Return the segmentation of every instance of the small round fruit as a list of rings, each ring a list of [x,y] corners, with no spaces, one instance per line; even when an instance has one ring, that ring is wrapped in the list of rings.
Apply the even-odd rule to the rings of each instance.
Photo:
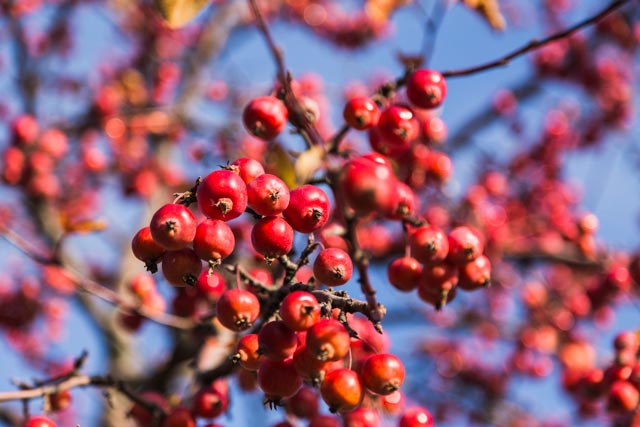
[[[264,168],[261,163],[254,159],[248,158],[239,158],[229,165],[228,168],[239,175],[246,184],[247,184],[256,178],[265,173]]]
[[[344,250],[337,248],[328,248],[321,251],[314,262],[313,269],[314,275],[320,282],[329,286],[339,286],[348,282],[352,275],[353,271],[353,265],[350,256]]]
[[[361,376],[365,387],[374,393],[381,395],[387,395],[399,389],[404,381],[405,375],[404,365],[399,358],[391,354],[380,353],[371,356],[365,360],[361,370]]]
[[[409,147],[411,142],[415,140],[419,135],[420,129],[420,125],[413,112],[408,107],[397,105],[393,105],[383,111],[380,115],[377,127],[381,137],[385,144],[389,145],[392,150],[401,151],[406,151]]]
[[[449,252],[448,257],[449,261],[459,265],[472,261],[481,255],[484,249],[483,243],[476,233],[466,226],[460,226],[453,229],[448,236]]]
[[[196,253],[202,260],[206,261],[211,265],[218,265],[221,261],[232,253],[235,247],[235,237],[230,227],[223,221],[212,219],[206,219],[197,226],[195,236],[193,240],[193,248]]]
[[[283,212],[289,204],[290,196],[289,188],[283,180],[274,175],[265,173],[252,180],[247,186],[248,202],[249,206],[258,214],[264,216],[268,216],[277,215]]]
[[[211,302],[217,302],[226,289],[226,283],[224,278],[220,273],[209,268],[202,271],[197,280],[195,287],[200,296]]]
[[[196,427],[196,422],[191,412],[188,408],[182,407],[178,407],[171,410],[165,418],[162,427]]]
[[[306,342],[307,350],[317,359],[321,361],[336,361],[341,359],[347,355],[349,351],[351,343],[349,332],[346,329],[338,320],[332,319],[322,319],[307,330]]]
[[[357,408],[362,402],[364,395],[364,388],[359,376],[355,371],[346,368],[335,370],[327,373],[320,387],[320,392],[323,399],[328,406],[331,412],[348,412]]]
[[[153,216],[150,223],[150,229],[153,240],[161,246],[168,250],[176,250],[184,248],[191,244],[196,232],[196,221],[194,215],[186,206],[177,204],[166,204],[157,210]]]
[[[266,401],[278,402],[283,398],[289,397],[294,395],[302,385],[302,378],[297,374],[293,364],[292,358],[288,358],[280,361],[275,361],[267,359],[262,362],[258,371],[258,384],[265,394]]]
[[[342,414],[343,422],[343,427],[380,427],[380,418],[376,409],[368,406],[360,406],[360,407],[350,412]]]
[[[359,215],[366,215],[376,212],[382,215],[391,210],[395,197],[393,185],[396,179],[390,166],[386,163],[380,162],[363,156],[346,162],[338,178],[338,185],[348,205]]]
[[[458,285],[461,289],[469,291],[489,286],[491,275],[491,264],[488,258],[484,255],[480,255],[479,257],[463,265],[459,269],[459,280]]]
[[[254,249],[268,259],[274,259],[286,254],[291,250],[293,246],[294,232],[292,228],[286,220],[280,217],[274,216],[270,216],[261,219],[253,226],[251,234],[251,239]]]
[[[417,287],[423,268],[419,261],[412,257],[402,257],[394,260],[387,266],[387,276],[390,283],[397,289],[404,292],[409,292]]]
[[[198,205],[202,213],[211,218],[226,221],[233,219],[241,215],[245,211],[248,199],[245,182],[236,174],[228,170],[217,170],[206,176],[199,185],[196,193],[197,197]]]
[[[262,97],[254,98],[245,108],[243,112],[243,122],[246,128],[252,135],[265,140],[269,140],[275,138],[285,128],[288,117],[288,112],[286,107],[283,102],[276,98],[271,96],[264,96]]]
[[[434,427],[434,420],[432,415],[427,409],[420,407],[415,407],[406,409],[399,421],[398,427]]]
[[[446,258],[449,251],[449,244],[446,235],[443,230],[438,227],[426,225],[418,228],[411,234],[410,239],[411,253],[418,261],[425,264],[442,262]]]
[[[319,303],[315,296],[309,292],[303,291],[294,291],[285,297],[282,302],[279,311],[281,319],[287,327],[294,331],[302,331],[308,329],[320,320],[321,308]]]
[[[238,362],[243,368],[252,371],[257,371],[260,365],[264,359],[259,351],[259,343],[257,334],[247,334],[239,340],[236,346],[236,353],[233,357],[233,360]]]
[[[258,334],[258,339],[260,351],[267,358],[271,360],[282,360],[293,356],[298,343],[296,333],[287,327],[283,321],[279,320],[275,320],[264,325]]]
[[[49,418],[41,415],[36,416],[32,416],[27,419],[23,426],[24,427],[57,427],[55,422]]]
[[[144,227],[138,231],[132,240],[132,251],[135,257],[145,263],[147,270],[153,272],[157,272],[157,265],[166,249],[153,240],[151,233],[150,227]]]
[[[412,104],[420,108],[430,109],[439,107],[446,97],[447,89],[445,78],[438,72],[434,70],[424,69],[418,69],[408,78],[406,89],[407,96]]]
[[[239,332],[248,329],[257,318],[260,312],[260,306],[259,301],[255,295],[248,291],[240,289],[229,289],[222,294],[216,306],[216,313],[218,321],[225,327],[231,330]]]
[[[163,255],[162,262],[162,271],[164,276],[171,285],[178,286],[191,286],[195,285],[202,270],[202,264],[201,260],[195,252],[189,248],[185,248],[180,250],[168,251]]]
[[[365,130],[377,124],[379,113],[379,109],[376,103],[369,97],[356,97],[349,100],[344,107],[343,116],[348,125],[358,130]]]
[[[291,191],[289,203],[283,214],[294,230],[304,233],[311,233],[323,227],[329,218],[330,212],[330,205],[328,196],[323,190],[313,185],[308,184],[297,188]]]
[[[219,416],[227,410],[229,402],[228,397],[223,391],[211,385],[209,385],[202,388],[194,395],[192,405],[192,412],[196,417],[205,418],[215,418]]]

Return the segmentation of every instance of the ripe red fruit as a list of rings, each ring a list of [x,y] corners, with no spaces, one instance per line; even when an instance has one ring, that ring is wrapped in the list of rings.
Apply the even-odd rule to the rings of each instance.
[[[340,419],[334,416],[326,414],[317,414],[309,421],[308,427],[340,427],[341,425]]]
[[[344,369],[338,369],[327,373],[320,387],[320,392],[323,399],[327,404],[331,412],[348,412],[357,408],[362,402],[364,395],[364,389],[360,378],[356,372],[346,368]]]
[[[387,395],[399,389],[404,381],[405,375],[405,370],[403,364],[399,358],[391,354],[386,354],[382,353],[373,355],[367,358],[362,366],[361,373],[361,377],[365,387],[374,393],[381,395]]]
[[[191,248],[185,248],[180,250],[168,251],[162,256],[162,273],[169,283],[176,286],[191,286],[195,285],[202,270],[202,262],[196,253]]]
[[[399,220],[411,215],[415,215],[417,208],[417,199],[412,189],[406,184],[396,180],[394,187],[395,194],[393,203],[391,205],[391,210],[387,213],[386,218],[394,220]]]
[[[307,349],[316,359],[323,361],[336,361],[341,359],[347,355],[350,347],[350,338],[349,333],[343,325],[338,321],[334,319],[322,319],[307,330],[306,344]]]
[[[277,215],[283,212],[289,204],[290,196],[289,189],[283,180],[272,174],[262,174],[250,182],[247,186],[248,204],[254,211],[260,215],[266,216]]]
[[[31,144],[37,138],[39,130],[39,125],[35,117],[31,115],[27,114],[20,114],[14,121],[12,125],[14,134],[18,142],[25,144]]]
[[[150,227],[144,227],[138,231],[132,240],[132,252],[136,258],[144,262],[148,271],[155,272],[157,271],[157,265],[165,251],[163,247],[153,240],[151,233]]]
[[[614,340],[614,348],[618,351],[625,350],[636,353],[640,345],[638,338],[638,334],[634,331],[623,331],[616,336]]]
[[[362,406],[352,411],[342,414],[343,422],[343,427],[380,427],[380,418],[376,409],[366,406]]]
[[[390,283],[397,289],[404,292],[410,291],[416,288],[422,272],[422,266],[414,257],[402,257],[394,260],[387,266],[387,276]]]
[[[133,277],[129,283],[129,289],[138,299],[143,300],[150,294],[156,292],[156,283],[154,278],[150,275],[144,273],[140,273]]]
[[[347,203],[358,215],[365,215],[375,212],[383,214],[391,210],[394,196],[393,185],[396,180],[391,168],[386,164],[363,157],[350,160],[346,163],[339,177],[338,184]]]
[[[460,226],[453,229],[448,236],[449,249],[448,260],[457,264],[463,264],[472,261],[481,255],[484,249],[483,243],[477,235],[469,228],[465,226]]]
[[[53,412],[58,412],[62,411],[66,409],[71,405],[72,399],[71,393],[69,389],[51,394],[48,398],[50,407]]]
[[[42,415],[32,416],[24,423],[24,427],[57,427],[56,423],[52,420]]]
[[[381,396],[380,401],[381,407],[385,414],[396,414],[403,408],[404,404],[404,396],[401,391],[396,391],[388,395]]]
[[[351,259],[347,253],[341,249],[337,248],[328,248],[321,251],[318,255],[314,263],[313,268],[314,275],[320,282],[329,286],[339,286],[348,282],[352,275],[353,271],[353,265]]]
[[[285,217],[294,230],[304,233],[310,233],[323,227],[329,218],[330,210],[329,198],[323,190],[313,185],[308,184],[297,188],[291,191],[289,204],[283,213]]]
[[[259,301],[255,295],[248,291],[240,289],[231,289],[224,292],[218,301],[216,308],[216,315],[219,322],[225,327],[234,331],[240,331],[248,329],[258,317],[260,310],[260,306]]]
[[[613,383],[609,391],[607,405],[607,410],[625,412],[635,409],[640,401],[640,393],[637,388],[633,386],[630,382],[620,380]]]
[[[150,230],[154,241],[163,247],[168,250],[176,250],[184,248],[191,244],[196,232],[196,221],[194,215],[186,206],[177,204],[166,204],[157,210],[153,216],[150,223]]]
[[[376,103],[369,97],[356,97],[349,100],[346,104],[343,111],[343,117],[348,125],[358,130],[362,130],[367,129],[377,124],[379,113],[379,109]]]
[[[253,371],[257,371],[260,365],[264,359],[259,352],[259,342],[257,334],[248,334],[239,339],[236,348],[236,353],[233,357],[234,361],[236,361],[245,369]]]
[[[290,413],[299,418],[309,419],[318,413],[319,409],[318,396],[317,392],[312,387],[303,387],[298,390],[298,392],[286,401],[286,407],[287,413]]]
[[[446,139],[448,130],[446,125],[440,117],[434,116],[423,118],[421,129],[422,129],[423,138],[426,143],[433,144],[439,144],[443,143]]]
[[[136,403],[132,407],[128,415],[129,417],[134,419],[139,427],[145,427],[154,424],[154,414],[146,407]],[[141,397],[146,401],[155,405],[163,411],[169,411],[169,405],[166,399],[161,395],[155,392],[149,391],[141,393]]]
[[[236,174],[228,170],[218,170],[207,175],[199,185],[196,194],[199,207],[202,213],[211,218],[226,221],[233,219],[241,215],[245,211],[247,204],[247,194],[245,182]]]
[[[319,384],[324,377],[325,373],[334,369],[343,367],[342,362],[340,361],[323,361],[319,360],[307,350],[307,345],[300,342],[293,356],[294,366],[298,374],[307,382],[315,385]]]
[[[288,117],[288,112],[286,107],[283,102],[276,98],[271,96],[264,96],[253,99],[245,108],[243,112],[243,122],[247,130],[253,135],[262,139],[269,140],[274,138],[285,128]]]
[[[289,397],[294,395],[302,385],[302,378],[296,372],[291,358],[278,361],[268,360],[263,361],[258,370],[258,384],[265,394],[265,400],[277,403],[283,398]]]
[[[212,219],[207,219],[200,223],[197,227],[193,243],[193,248],[197,255],[203,260],[208,262],[210,266],[219,265],[221,261],[232,253],[235,247],[235,237],[230,227],[223,221]]]
[[[184,407],[180,407],[173,409],[165,418],[162,427],[196,427],[196,423],[194,418],[189,409]]]
[[[276,320],[268,323],[263,326],[258,335],[258,339],[260,351],[264,356],[271,360],[281,360],[293,356],[297,346],[297,340],[296,333],[290,329],[280,320]]]
[[[407,96],[412,104],[420,108],[430,109],[439,107],[444,100],[447,90],[446,82],[443,76],[437,71],[426,69],[416,70],[408,79],[406,89]]]
[[[212,269],[206,269],[201,272],[195,285],[195,287],[199,294],[210,302],[217,302],[226,288],[226,283],[222,275]]]
[[[410,243],[412,256],[422,263],[426,264],[442,262],[446,258],[449,251],[449,245],[446,234],[438,227],[426,225],[418,228],[410,235]]]
[[[196,417],[207,418],[214,418],[219,416],[227,410],[229,402],[228,397],[226,393],[211,385],[202,387],[193,397],[192,408],[192,412]]]
[[[415,407],[406,409],[399,421],[398,427],[434,427],[434,420],[432,415],[427,409],[420,407]]]
[[[380,133],[380,136],[385,144],[389,145],[392,150],[405,151],[409,148],[411,142],[415,140],[419,135],[420,129],[419,123],[410,109],[404,106],[394,105],[381,112],[377,127]]]
[[[247,184],[256,178],[265,173],[264,168],[261,163],[256,160],[249,158],[239,158],[229,165],[228,169],[239,175],[246,184]]]
[[[291,250],[293,246],[294,232],[292,228],[286,220],[280,217],[270,216],[261,219],[253,226],[251,234],[251,239],[254,249],[268,259],[274,259],[286,254]]]
[[[419,298],[423,301],[434,306],[436,310],[440,310],[447,304],[454,300],[458,289],[454,288],[447,292],[436,292],[427,287],[423,286],[418,286],[418,290],[417,288]]]
[[[420,298],[429,294],[435,297],[435,306],[438,310],[446,304],[448,294],[454,290],[458,282],[458,272],[456,268],[448,263],[442,262],[442,263],[426,265],[423,268],[418,287]]]
[[[308,329],[320,320],[321,308],[315,296],[309,292],[303,291],[294,291],[285,297],[282,302],[279,311],[281,319],[288,328],[294,331],[300,331]]]
[[[488,258],[484,255],[480,255],[479,257],[465,264],[459,268],[459,280],[458,285],[461,289],[468,290],[474,290],[483,287],[489,286],[491,275],[491,264]]]

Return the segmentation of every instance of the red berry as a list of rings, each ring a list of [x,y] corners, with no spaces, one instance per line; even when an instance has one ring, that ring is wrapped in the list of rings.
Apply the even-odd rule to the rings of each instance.
[[[257,371],[260,365],[264,359],[259,351],[259,342],[257,334],[247,334],[238,341],[236,348],[236,353],[234,356],[234,361],[236,361],[245,369],[253,371]]]
[[[199,294],[210,302],[217,302],[226,289],[226,282],[220,273],[211,269],[206,269],[201,272],[195,285],[195,287]]]
[[[379,109],[376,103],[371,98],[365,97],[356,97],[349,100],[344,107],[343,116],[347,124],[352,127],[359,130],[367,129],[377,124],[379,113]]]
[[[447,127],[443,120],[439,117],[435,116],[430,116],[425,118],[422,122],[422,131],[423,137],[426,143],[431,144],[441,144],[446,140],[447,136]]]
[[[227,410],[229,402],[227,393],[211,385],[202,388],[193,396],[192,411],[194,416],[204,418],[214,418],[219,416]]]
[[[608,397],[607,408],[611,411],[627,412],[636,408],[640,400],[640,393],[637,388],[633,386],[630,382],[620,380],[613,383],[610,388]]]
[[[356,372],[346,368],[344,369],[338,369],[327,373],[320,387],[320,392],[323,399],[328,406],[331,412],[348,412],[357,408],[362,402],[364,395],[364,389],[359,376]]]
[[[32,416],[24,423],[24,427],[57,427],[56,423],[52,420],[44,416],[41,415],[37,416]]]
[[[397,289],[404,292],[410,291],[416,288],[422,272],[422,266],[414,257],[402,257],[394,260],[387,266],[387,276],[390,283]]]
[[[129,412],[128,416],[133,419],[134,419],[138,427],[146,427],[154,424],[154,414],[146,407],[136,403],[133,406]],[[166,399],[158,393],[150,391],[147,391],[140,394],[140,395],[146,402],[154,404],[163,411],[169,411],[169,405]]]
[[[344,250],[337,248],[329,248],[321,251],[314,262],[313,269],[314,275],[320,282],[329,286],[339,286],[348,282],[352,275],[353,271],[353,265],[350,257]]]
[[[273,360],[281,360],[293,356],[297,346],[297,340],[296,333],[290,329],[280,320],[276,320],[268,323],[263,326],[258,335],[260,351],[266,358]]]
[[[306,345],[309,352],[317,359],[323,361],[336,361],[341,359],[348,354],[351,343],[349,333],[343,325],[338,321],[334,319],[322,319],[307,330]]]
[[[330,207],[329,198],[323,190],[315,186],[307,184],[297,188],[291,191],[289,204],[283,213],[285,217],[294,230],[304,233],[310,233],[323,227],[329,218],[330,212]]]
[[[395,196],[394,201],[391,205],[391,209],[386,215],[388,219],[399,220],[409,216],[415,215],[417,208],[417,199],[412,189],[406,184],[397,180],[394,185]]]
[[[16,118],[12,125],[15,136],[18,142],[25,144],[29,144],[35,141],[38,135],[39,129],[39,125],[35,117],[31,115],[27,114],[22,114]]]
[[[132,252],[136,258],[144,262],[148,270],[152,272],[157,272],[157,265],[165,251],[165,249],[152,239],[150,227],[144,227],[138,231],[132,240]]]
[[[246,184],[247,184],[256,178],[265,173],[264,168],[261,163],[256,160],[249,158],[239,158],[229,165],[229,169],[238,174]]]
[[[434,306],[437,310],[441,310],[445,305],[450,303],[455,297],[457,292],[455,287],[447,292],[434,291],[428,287],[422,286],[418,286],[418,297],[423,301]]]
[[[289,397],[294,395],[302,385],[302,378],[296,372],[291,357],[283,360],[275,361],[267,359],[260,366],[258,372],[258,384],[265,394],[266,401],[271,401],[278,402],[283,398]]]
[[[315,385],[320,383],[326,373],[336,368],[341,368],[343,365],[336,366],[342,362],[330,361],[323,361],[319,360],[311,353],[307,349],[307,345],[303,343],[299,344],[293,356],[294,366],[298,374],[307,382]]]
[[[241,215],[245,211],[247,204],[247,196],[246,185],[242,179],[236,174],[227,170],[218,170],[207,175],[199,185],[196,193],[197,197],[198,205],[202,213],[211,218],[226,221],[233,219]]]
[[[260,305],[256,296],[252,293],[248,291],[240,289],[231,289],[224,292],[218,301],[216,308],[216,315],[219,322],[225,327],[234,331],[240,331],[248,329],[257,318],[260,312]]]
[[[412,104],[420,108],[430,109],[439,107],[444,100],[447,91],[446,82],[443,76],[437,71],[426,69],[416,70],[408,79],[406,89],[407,96]]]
[[[285,297],[282,302],[279,311],[281,319],[287,327],[294,331],[300,331],[308,329],[319,321],[321,312],[320,306],[315,296],[309,292],[303,291],[294,291]]]
[[[129,283],[129,290],[138,298],[142,300],[150,294],[156,292],[156,283],[154,278],[150,275],[144,273],[140,273],[133,277]]]
[[[156,211],[151,220],[150,225],[150,230],[154,241],[163,247],[168,250],[176,250],[184,248],[191,244],[196,232],[196,221],[194,215],[186,206],[177,204],[167,204]]]
[[[387,395],[399,389],[404,381],[405,375],[405,371],[404,366],[398,357],[391,354],[386,354],[382,353],[373,355],[366,359],[361,370],[361,376],[365,387],[374,393],[381,395]]]
[[[391,210],[394,199],[393,185],[396,180],[391,168],[386,164],[363,157],[349,160],[344,166],[339,178],[338,184],[347,203],[357,214],[366,215],[375,212],[383,214]]]
[[[168,251],[163,255],[162,262],[162,273],[169,283],[176,286],[191,286],[195,285],[202,270],[202,262],[196,253],[191,248],[185,248],[180,250]]]
[[[427,409],[420,407],[414,407],[406,410],[402,416],[399,421],[398,427],[434,427],[434,420],[432,415]]]
[[[419,261],[425,264],[442,262],[446,258],[449,251],[449,245],[446,234],[440,228],[433,226],[423,226],[418,228],[411,234],[410,238],[411,254]]]
[[[173,409],[165,418],[162,427],[196,427],[196,423],[194,418],[189,409],[184,407],[180,407]]]
[[[258,215],[267,216],[277,215],[283,212],[289,204],[290,194],[288,187],[281,179],[274,175],[270,174],[262,174],[250,182],[247,186],[248,204]]]
[[[271,96],[264,96],[253,99],[245,108],[243,112],[243,121],[246,128],[251,134],[262,139],[269,140],[274,138],[285,128],[288,117],[288,112],[286,107],[283,102],[276,98]]]
[[[52,411],[57,412],[63,411],[71,405],[72,399],[71,393],[69,389],[66,389],[49,395],[49,403]]]
[[[342,414],[343,422],[343,427],[380,427],[380,418],[376,409],[366,406],[362,406],[352,411]]]
[[[287,414],[288,412],[299,418],[309,419],[318,413],[319,409],[318,396],[317,392],[312,387],[303,387],[298,390],[298,392],[287,400],[286,405]]]
[[[381,396],[380,401],[381,406],[384,413],[389,414],[396,414],[403,408],[404,404],[404,397],[403,393],[399,391],[396,391],[388,395]]]
[[[465,264],[459,268],[459,281],[458,286],[464,290],[474,290],[483,287],[489,286],[491,275],[491,264],[488,258],[484,255],[480,255],[479,257]]]
[[[634,331],[623,331],[616,336],[614,340],[614,348],[619,351],[626,350],[636,353],[640,345],[638,338],[638,334]]]
[[[394,105],[381,112],[377,127],[383,142],[389,145],[392,150],[405,151],[409,149],[410,143],[416,139],[419,135],[420,128],[419,123],[410,109],[406,107],[398,105]]]
[[[419,283],[418,288],[421,295],[430,294],[437,297],[435,305],[437,309],[443,307],[447,301],[447,296],[456,286],[458,282],[458,272],[456,268],[448,263],[442,262],[443,263],[424,265]]]
[[[214,219],[206,219],[197,226],[196,232],[193,241],[193,248],[196,253],[202,260],[206,261],[212,266],[220,264],[222,260],[231,254],[235,247],[235,237],[231,229],[225,222]]]
[[[288,253],[293,248],[294,231],[287,221],[280,217],[270,216],[261,219],[253,226],[251,234],[251,239],[254,249],[268,259],[272,259],[277,258]]]
[[[308,427],[340,427],[341,425],[340,419],[334,416],[326,414],[317,414],[309,421]]]
[[[469,228],[465,226],[460,226],[453,229],[448,236],[449,249],[448,260],[457,264],[463,264],[472,261],[481,255],[484,249],[483,247],[483,243],[477,235]]]

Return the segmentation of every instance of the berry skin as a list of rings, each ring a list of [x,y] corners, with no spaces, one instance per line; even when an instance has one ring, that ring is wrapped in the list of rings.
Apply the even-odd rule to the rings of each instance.
[[[201,260],[195,252],[189,248],[185,248],[180,250],[166,252],[163,256],[162,261],[162,271],[164,276],[171,285],[178,286],[191,286],[195,285],[202,270],[202,264]]]
[[[479,257],[465,264],[459,268],[459,281],[458,286],[462,289],[469,291],[489,286],[491,275],[491,264],[488,258],[484,255],[480,255]]]
[[[383,213],[391,211],[394,200],[394,192],[393,185],[396,180],[391,167],[385,162],[380,162],[364,156],[350,160],[346,163],[339,177],[338,184],[347,204],[359,215],[366,215],[374,212]]]
[[[196,227],[196,221],[192,212],[185,205],[171,204],[167,204],[156,211],[151,220],[150,225],[150,229],[153,240],[161,246],[168,250],[177,250],[187,247],[192,241],[195,235]]]
[[[343,325],[338,321],[334,319],[322,319],[307,330],[306,342],[307,350],[317,359],[321,361],[336,361],[341,359],[347,355],[351,344],[349,333]]]
[[[410,239],[411,253],[418,261],[425,264],[442,262],[446,258],[449,251],[449,245],[446,234],[439,228],[434,226],[423,226],[418,228],[411,234]]]
[[[340,427],[341,425],[340,419],[338,417],[326,414],[318,414],[311,418],[307,427]]]
[[[249,328],[257,318],[260,312],[260,305],[256,296],[251,292],[240,289],[231,289],[224,292],[218,301],[216,308],[216,315],[218,320],[224,327],[237,332],[245,330]]]
[[[414,407],[406,410],[400,419],[397,427],[434,427],[434,420],[432,415],[429,411],[424,408],[420,407]]]
[[[283,102],[276,98],[271,96],[266,96],[253,99],[245,108],[243,112],[243,122],[246,128],[252,135],[265,140],[270,140],[276,137],[285,128],[288,117],[288,112],[286,107]]]
[[[408,79],[406,89],[407,96],[412,104],[419,108],[431,109],[439,107],[445,99],[447,91],[446,81],[442,75],[437,71],[425,69],[416,70]]]
[[[195,287],[200,296],[211,302],[217,302],[226,288],[226,282],[220,273],[211,269],[206,269],[201,272],[195,285]]]
[[[406,184],[397,180],[395,183],[395,194],[394,201],[391,206],[391,210],[387,213],[386,218],[394,220],[399,220],[409,216],[414,215],[417,209],[417,199],[412,189]]]
[[[211,265],[218,265],[221,261],[232,253],[235,247],[235,237],[230,227],[223,221],[212,219],[207,219],[198,225],[193,242],[193,248],[196,253],[202,260],[206,261]]]
[[[352,275],[353,271],[353,265],[351,259],[347,253],[341,249],[337,248],[329,248],[321,251],[314,262],[313,269],[314,274],[317,279],[328,286],[339,286],[348,282]]]
[[[352,411],[342,414],[343,422],[343,427],[380,427],[380,418],[378,414],[377,410],[371,407],[362,406]]]
[[[343,367],[342,362],[340,361],[323,361],[319,360],[307,350],[307,346],[303,343],[299,344],[293,356],[293,360],[296,371],[306,382],[316,385],[320,383],[326,373],[334,369]]]
[[[292,228],[286,220],[280,217],[270,216],[261,219],[253,226],[251,234],[251,239],[254,249],[268,259],[274,259],[286,254],[291,250],[293,246],[294,232]]]
[[[364,395],[364,388],[358,374],[354,371],[345,368],[335,370],[327,373],[320,387],[320,392],[323,399],[328,406],[331,412],[348,412],[357,408],[362,402]]]
[[[293,356],[297,346],[297,340],[296,333],[290,329],[281,320],[277,320],[268,323],[263,326],[258,335],[259,351],[267,358],[271,360],[282,360],[287,358]]]
[[[245,182],[236,174],[228,170],[218,170],[207,175],[199,185],[196,194],[199,208],[203,214],[210,218],[225,221],[233,219],[241,215],[245,211],[248,199]]]
[[[289,397],[294,395],[302,385],[302,378],[297,374],[293,364],[292,358],[288,358],[280,361],[267,360],[263,361],[258,371],[258,384],[265,394],[265,400],[268,404],[269,401],[277,403],[283,398]]]
[[[394,260],[387,266],[387,276],[390,283],[397,289],[404,292],[409,292],[417,287],[422,271],[422,266],[414,257],[402,257]]]
[[[356,97],[349,100],[346,104],[343,112],[343,116],[347,124],[357,130],[365,130],[377,124],[379,113],[379,109],[376,103],[371,98],[365,97]]]
[[[361,370],[361,376],[365,387],[374,393],[381,395],[388,395],[399,389],[404,381],[405,375],[405,370],[403,365],[399,358],[391,354],[386,354],[382,353],[373,355],[366,359]]]
[[[294,331],[302,331],[308,329],[320,320],[321,308],[315,296],[309,292],[301,291],[294,291],[285,297],[282,302],[279,311],[281,319],[287,327]]]
[[[71,405],[72,399],[71,393],[69,389],[68,389],[52,394],[48,397],[51,410],[54,412],[58,412],[62,411],[66,409]]]
[[[274,175],[270,174],[262,174],[256,178],[247,185],[248,204],[258,214],[264,216],[274,216],[283,212],[289,204],[290,196],[289,188],[281,179]]]
[[[191,412],[188,408],[182,407],[177,407],[170,412],[165,418],[162,427],[196,427],[196,423]]]
[[[477,235],[469,228],[465,226],[461,226],[453,229],[448,236],[449,249],[448,260],[459,265],[472,261],[481,255],[483,251],[483,243]]]
[[[405,151],[409,148],[410,143],[416,139],[419,135],[420,129],[419,123],[410,109],[406,107],[398,105],[394,105],[381,112],[377,127],[383,142],[388,144],[392,150]]]
[[[24,423],[23,427],[57,427],[56,423],[52,420],[44,416],[38,415],[40,416],[32,416]]]
[[[138,231],[132,240],[132,251],[135,257],[145,263],[147,270],[153,273],[157,271],[157,264],[166,250],[152,239],[150,227],[144,227]]]
[[[323,190],[313,185],[307,184],[290,191],[290,196],[289,205],[282,214],[287,220],[294,230],[304,233],[311,233],[323,227],[329,218],[330,210],[330,205],[328,196]]]
[[[236,348],[236,353],[233,357],[233,360],[238,362],[244,369],[252,371],[257,371],[260,365],[264,359],[259,352],[259,342],[257,334],[247,334],[238,341]]]
[[[448,294],[452,292],[458,283],[458,272],[456,268],[448,263],[443,262],[438,264],[425,265],[418,285],[419,295],[421,298],[428,294],[436,297],[434,306],[438,309],[443,308],[447,301]]]
[[[613,411],[626,412],[631,411],[637,407],[640,400],[640,393],[636,387],[628,381],[618,380],[611,385],[608,396],[607,406],[608,410]]]
[[[227,394],[213,386],[209,385],[202,388],[197,392],[193,398],[192,408],[192,412],[196,417],[205,418],[214,418],[219,416],[227,410],[229,403]]]
[[[247,184],[256,178],[265,173],[264,168],[261,163],[256,160],[249,158],[239,158],[229,165],[228,169],[239,175],[246,184]]]

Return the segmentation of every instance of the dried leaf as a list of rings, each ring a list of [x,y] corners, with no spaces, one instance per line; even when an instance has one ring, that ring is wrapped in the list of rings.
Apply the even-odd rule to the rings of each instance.
[[[500,10],[498,0],[462,0],[463,3],[481,15],[489,24],[493,29],[503,31],[506,27],[506,21]]]
[[[304,183],[311,179],[315,173],[322,165],[325,152],[324,147],[316,145],[301,153],[296,160],[294,166],[296,179],[298,183]]]
[[[71,220],[62,215],[62,227],[65,233],[69,234],[74,233],[87,233],[101,231],[105,229],[107,225],[105,220]]]
[[[295,168],[294,163],[291,157],[281,145],[277,143],[273,143],[269,147],[266,157],[266,167],[268,172],[278,176],[291,188],[295,188],[297,185]]]
[[[185,25],[195,17],[209,2],[209,0],[155,0],[155,4],[164,20],[166,21],[169,27],[174,29],[179,28]]]
[[[388,21],[394,11],[399,8],[407,5],[413,2],[413,0],[367,0],[365,6],[366,13],[375,21],[383,23]]]

